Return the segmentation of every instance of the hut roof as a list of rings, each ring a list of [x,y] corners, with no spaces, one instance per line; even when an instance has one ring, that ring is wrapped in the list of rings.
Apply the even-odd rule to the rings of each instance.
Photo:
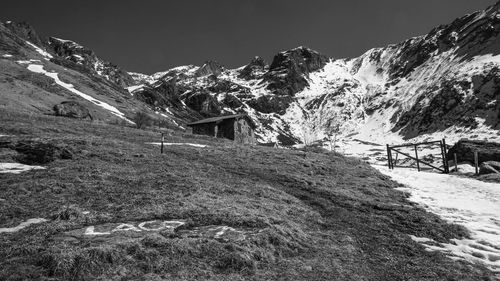
[[[235,115],[230,115],[215,117],[204,119],[190,123],[186,125],[191,127],[197,125],[212,123],[219,123],[223,121],[223,120],[232,119],[238,119],[245,118],[253,129],[257,127],[256,123],[246,114],[233,114]]]

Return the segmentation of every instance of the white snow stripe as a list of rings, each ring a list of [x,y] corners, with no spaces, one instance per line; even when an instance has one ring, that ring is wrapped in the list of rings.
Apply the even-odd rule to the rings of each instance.
[[[44,69],[43,65],[38,65],[32,64],[28,66],[28,70],[36,73],[40,73],[45,75],[53,79],[57,84],[87,100],[109,111],[114,115],[129,122],[129,123],[133,124],[135,123],[126,118],[124,114],[117,109],[117,108],[106,103],[98,100],[74,88],[74,85],[61,81],[58,77],[58,73],[53,72],[49,72]]]

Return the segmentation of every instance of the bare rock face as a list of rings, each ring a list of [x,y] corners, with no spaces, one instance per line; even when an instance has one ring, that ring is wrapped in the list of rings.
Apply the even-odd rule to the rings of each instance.
[[[478,155],[479,164],[490,161],[495,161],[500,162],[500,143],[489,142],[485,141],[474,140],[462,139],[455,144],[448,152],[447,157],[449,159],[453,159],[456,152],[458,162],[463,162],[467,161],[474,164],[474,152],[477,151]]]
[[[196,72],[196,76],[199,77],[213,75],[217,76],[221,74],[224,69],[224,67],[220,64],[218,62],[209,60],[204,63]]]
[[[247,102],[249,106],[260,112],[268,114],[273,113],[284,114],[289,106],[293,101],[293,98],[290,96],[283,96],[265,95],[267,96],[262,96]]]
[[[19,22],[21,23],[14,22],[10,21],[12,22],[5,23],[5,26],[13,33],[19,37],[26,40],[31,42],[38,46],[44,46],[44,45],[41,39],[38,35],[34,28],[28,23],[26,22]]]
[[[302,90],[309,85],[306,79],[311,72],[318,70],[324,67],[328,60],[326,56],[322,55],[317,52],[305,47],[300,47],[277,54],[274,58],[268,72],[264,76],[264,80],[270,83],[268,89],[277,95],[285,95],[294,96],[294,94]]]
[[[77,66],[84,67],[92,73],[116,84],[122,87],[127,87],[133,85],[135,82],[131,75],[117,66],[109,62],[99,59],[93,51],[78,44],[70,40],[66,40],[53,37],[49,37],[49,45],[58,56],[64,59],[72,62]]]
[[[72,101],[66,101],[54,106],[54,109],[56,116],[61,116],[73,118],[83,119],[88,118],[92,118],[88,109],[82,105],[76,102]]]
[[[251,62],[242,69],[238,77],[244,79],[248,80],[252,79],[256,79],[262,76],[269,68],[269,67],[265,61],[261,57],[257,56],[251,60]]]
[[[209,93],[204,91],[198,91],[200,92],[195,92],[188,94],[185,98],[185,103],[188,107],[206,117],[212,117],[220,115],[222,113],[222,109],[219,103],[215,97]]]

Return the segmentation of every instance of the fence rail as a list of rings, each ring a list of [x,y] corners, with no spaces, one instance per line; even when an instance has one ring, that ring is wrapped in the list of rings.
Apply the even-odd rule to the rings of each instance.
[[[397,158],[399,154],[409,158],[416,161],[418,171],[422,170],[421,169],[420,164],[424,165],[445,173],[449,173],[448,163],[446,153],[447,155],[447,149],[445,139],[438,141],[424,142],[416,143],[412,143],[396,145],[390,146],[392,145],[387,144],[387,153],[388,165],[389,169],[394,169]],[[438,167],[419,158],[418,151],[418,147],[423,145],[439,145],[441,152],[441,156],[443,163],[443,167]],[[413,147],[415,153],[415,157],[409,154],[401,151],[400,149],[407,147]],[[393,159],[393,152],[397,153],[396,154],[396,160]]]

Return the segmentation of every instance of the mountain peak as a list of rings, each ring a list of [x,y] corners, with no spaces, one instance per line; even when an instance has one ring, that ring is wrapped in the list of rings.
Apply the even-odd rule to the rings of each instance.
[[[39,37],[35,29],[29,23],[25,21],[21,22],[6,21],[4,24],[5,28],[6,27],[13,33],[19,37],[23,39],[31,42],[36,45],[43,48],[44,44],[42,41],[41,37]]]
[[[212,60],[208,60],[197,70],[195,75],[198,77],[213,75],[217,76],[221,74],[224,70],[224,68],[221,64],[216,61]]]

